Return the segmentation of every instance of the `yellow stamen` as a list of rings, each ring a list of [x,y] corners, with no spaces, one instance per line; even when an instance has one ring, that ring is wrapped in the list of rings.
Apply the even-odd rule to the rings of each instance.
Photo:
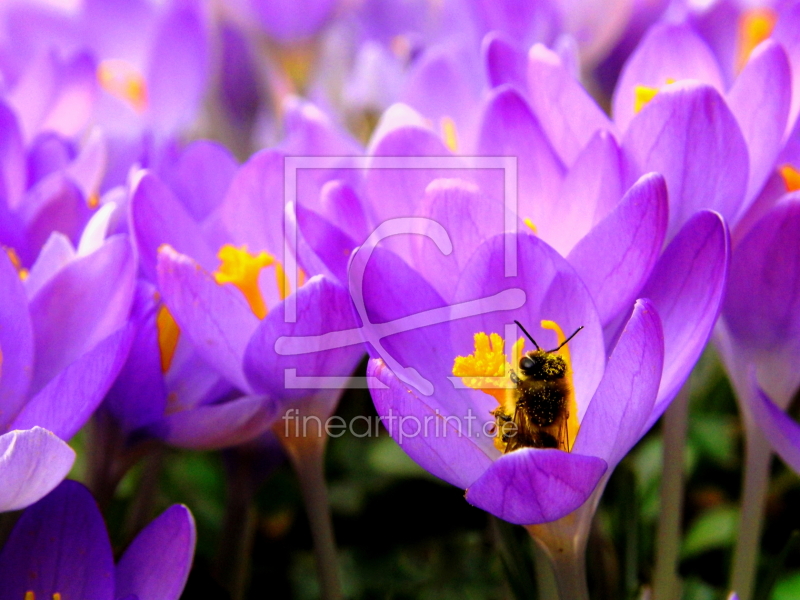
[[[159,309],[157,314],[156,321],[160,354],[161,368],[162,372],[166,373],[170,368],[178,342],[180,334],[180,329],[166,305],[162,305]]]
[[[462,378],[463,384],[470,388],[479,390],[494,397],[501,404],[513,403],[515,386],[509,377],[510,367],[506,361],[504,340],[499,334],[495,333],[488,335],[482,331],[474,335],[474,353],[467,356],[457,356],[454,361],[452,375]],[[514,346],[514,352],[520,353],[524,340],[520,339]]]
[[[579,431],[578,410],[577,403],[575,397],[573,381],[573,372],[571,362],[571,358],[568,344],[564,344],[556,353],[562,357],[567,366],[567,372],[566,377],[569,388],[569,392],[567,396],[567,407],[568,413],[567,430],[570,447],[574,442]],[[553,321],[544,320],[540,322],[542,328],[554,331],[557,336],[557,345],[562,345],[567,338],[558,324]]]
[[[739,22],[738,49],[737,68],[740,70],[744,67],[753,51],[758,45],[770,37],[777,21],[777,15],[773,9],[761,7],[748,10],[741,15]]]
[[[25,594],[24,600],[35,600],[35,593],[32,591],[27,591]]]
[[[96,192],[92,192],[87,199],[87,204],[90,209],[95,209],[99,206],[100,200],[100,195]]]
[[[17,271],[19,276],[22,281],[26,280],[29,274],[28,269],[24,268],[18,255],[14,249],[6,246],[5,250],[12,264]]]
[[[103,60],[98,66],[97,78],[100,85],[109,93],[129,103],[137,112],[142,113],[147,107],[147,87],[143,76],[133,65],[126,61],[115,59]]]
[[[635,113],[639,113],[645,105],[649,103],[658,93],[659,89],[652,87],[637,85],[634,89],[635,98],[634,111]]]
[[[253,313],[260,319],[264,318],[267,313],[267,308],[260,290],[258,283],[260,273],[263,268],[277,263],[273,256],[263,251],[256,255],[249,254],[245,245],[239,249],[227,243],[219,250],[218,257],[221,262],[218,270],[213,273],[217,284],[231,284],[238,288],[245,297]],[[276,273],[280,272],[278,276],[278,285],[282,298],[289,288],[282,268],[276,267]]]
[[[535,235],[538,235],[538,230],[536,226],[529,217],[524,219],[524,224],[532,230]]]
[[[791,192],[800,190],[800,172],[792,166],[788,164],[779,167],[780,176],[782,176],[787,192]]]
[[[451,152],[456,153],[458,148],[458,141],[456,125],[452,118],[445,116],[441,118],[441,127],[445,144]]]
[[[61,594],[57,592],[52,595],[52,600],[61,600]]]

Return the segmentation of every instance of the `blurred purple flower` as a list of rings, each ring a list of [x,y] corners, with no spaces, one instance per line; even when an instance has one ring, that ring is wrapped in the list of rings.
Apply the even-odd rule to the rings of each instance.
[[[194,555],[196,533],[193,517],[185,506],[174,505],[148,525],[131,543],[116,565],[103,518],[88,490],[77,482],[65,481],[46,497],[26,510],[16,524],[0,555],[0,598],[7,600],[25,598],[81,598],[87,600],[114,600],[120,598],[157,598],[165,600],[177,600],[183,591]]]

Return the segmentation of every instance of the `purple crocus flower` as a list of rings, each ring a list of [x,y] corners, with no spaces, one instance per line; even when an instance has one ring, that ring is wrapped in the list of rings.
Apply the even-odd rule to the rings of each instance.
[[[131,543],[116,565],[103,518],[93,498],[85,487],[75,481],[65,481],[51,493],[24,512],[15,526],[0,555],[0,599],[77,598],[88,600],[102,600],[159,598],[165,600],[178,600],[185,586],[194,553],[196,535],[194,521],[188,509],[181,505],[174,505],[149,524]]]

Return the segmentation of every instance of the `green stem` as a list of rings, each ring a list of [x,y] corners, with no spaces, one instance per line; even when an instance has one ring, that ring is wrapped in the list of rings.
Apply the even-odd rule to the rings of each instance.
[[[688,424],[689,386],[688,381],[666,411],[663,422],[663,468],[660,495],[660,510],[657,535],[655,571],[653,586],[653,600],[678,600],[681,595],[681,584],[678,574],[678,566],[682,535],[682,521],[685,484],[684,473],[684,456]]]
[[[339,600],[342,596],[338,566],[338,562],[324,474],[324,454],[327,437],[323,434],[317,436],[317,432],[311,432],[306,436],[291,436],[290,427],[285,428],[280,424],[275,427],[275,432],[281,440],[297,475],[304,501],[314,544],[317,573],[323,600]]]
[[[740,516],[736,549],[734,556],[731,584],[732,590],[737,592],[740,600],[751,600],[753,594],[755,579],[757,574],[760,544],[766,498],[770,475],[770,469],[772,454],[768,441],[757,427],[746,419],[745,434],[745,463]]]

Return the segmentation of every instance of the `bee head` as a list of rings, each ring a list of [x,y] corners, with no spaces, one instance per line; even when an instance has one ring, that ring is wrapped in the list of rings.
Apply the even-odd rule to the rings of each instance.
[[[562,357],[554,353],[541,350],[527,352],[520,360],[519,368],[526,377],[541,380],[554,380],[562,378],[566,375],[566,363]]]

